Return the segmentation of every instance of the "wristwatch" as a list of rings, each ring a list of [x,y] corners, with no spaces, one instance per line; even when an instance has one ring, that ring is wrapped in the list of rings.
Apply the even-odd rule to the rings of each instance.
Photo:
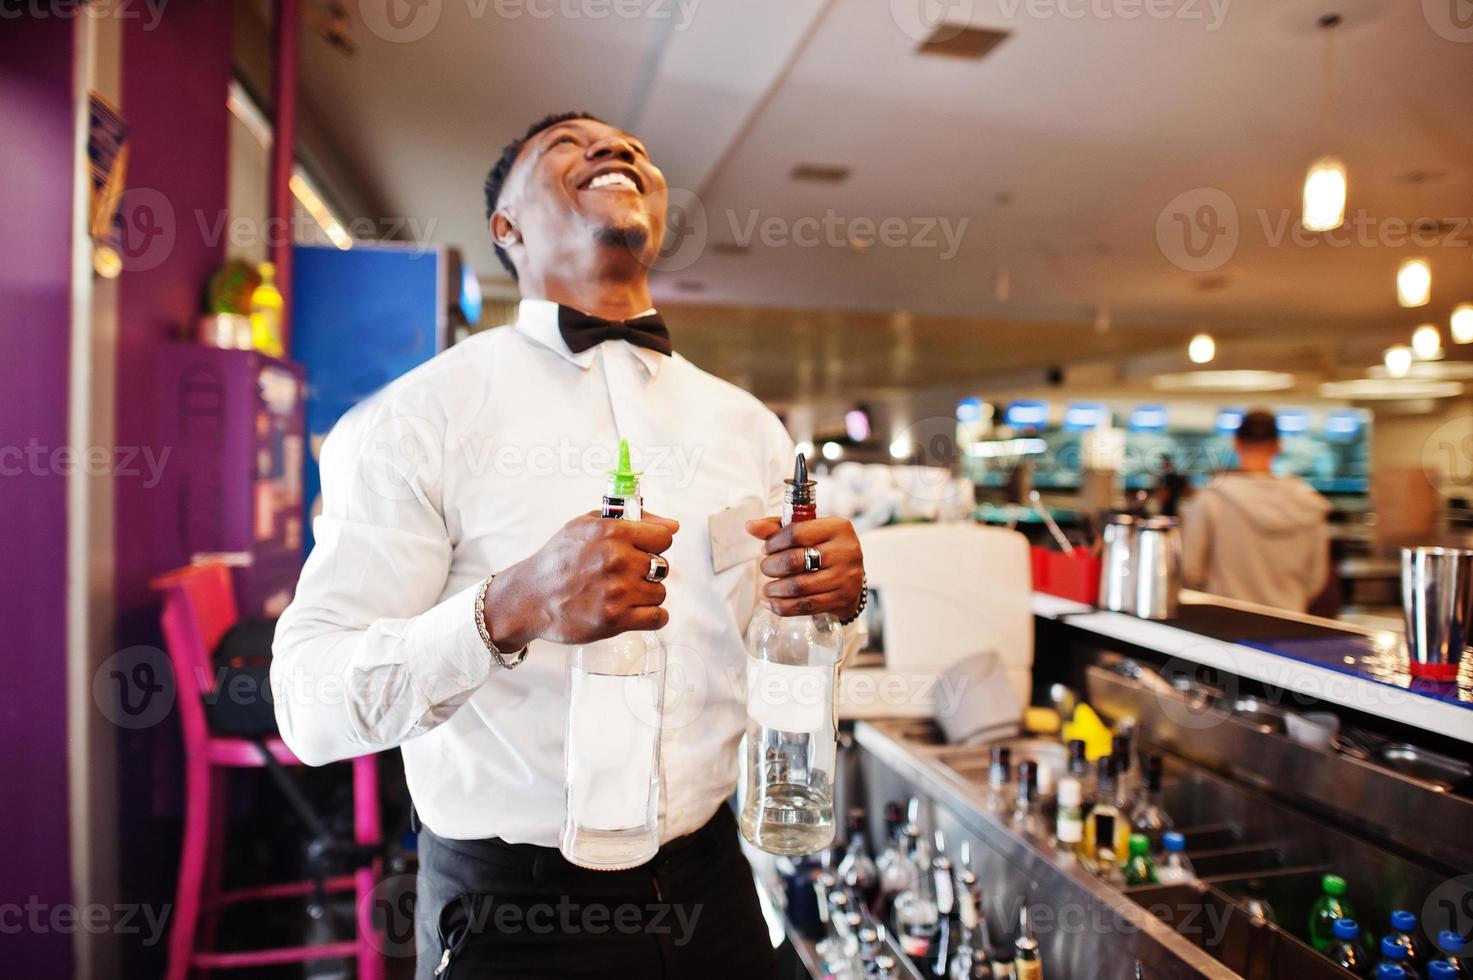
[[[487,592],[494,576],[492,573],[482,582],[477,592],[475,602],[475,621],[479,636],[495,662],[501,668],[510,670],[521,664],[526,656],[528,648],[525,646],[510,656],[501,650],[494,642],[489,632],[485,619],[485,603]]]

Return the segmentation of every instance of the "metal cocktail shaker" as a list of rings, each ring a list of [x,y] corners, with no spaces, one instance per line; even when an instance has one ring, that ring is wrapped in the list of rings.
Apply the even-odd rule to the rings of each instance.
[[[1163,517],[1140,519],[1125,515],[1115,515],[1104,529],[1099,605],[1106,610],[1129,613],[1145,619],[1162,620],[1174,617],[1178,610],[1181,569],[1179,529],[1176,519]]]
[[[1469,628],[1473,621],[1473,550],[1435,547],[1401,549],[1402,591],[1410,672],[1415,676],[1450,681],[1457,676],[1461,659],[1469,640]]]

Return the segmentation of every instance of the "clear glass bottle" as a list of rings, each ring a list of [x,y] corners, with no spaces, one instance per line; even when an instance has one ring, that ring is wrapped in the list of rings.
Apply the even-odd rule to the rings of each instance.
[[[943,832],[938,829],[934,833],[935,853],[932,864],[932,871],[937,902],[937,926],[936,937],[929,958],[928,969],[933,976],[944,977],[960,938],[959,918],[957,904],[956,883],[953,866],[947,851]]]
[[[1185,853],[1185,838],[1180,832],[1168,831],[1163,835],[1164,856],[1156,868],[1157,879],[1161,884],[1187,883],[1195,880],[1195,872],[1190,860]]]
[[[1137,772],[1134,763],[1133,740],[1129,731],[1112,736],[1112,754],[1113,759],[1117,798],[1116,803],[1128,820],[1135,807],[1140,786]]]
[[[1086,810],[1092,805],[1095,793],[1095,775],[1088,761],[1086,742],[1081,739],[1073,739],[1068,744],[1068,754],[1067,773],[1078,781],[1081,793],[1081,804]]]
[[[835,837],[832,789],[837,740],[833,705],[837,670],[842,652],[842,628],[832,615],[779,617],[761,604],[748,629],[746,771],[742,784],[741,830],[750,843],[770,853],[791,855],[812,853],[829,845]],[[793,478],[788,481],[782,518],[785,525],[815,518],[814,482],[808,479],[805,457],[798,453]]]
[[[630,631],[608,639],[575,647],[569,659],[570,700],[565,731],[565,816],[559,849],[568,862],[593,870],[621,870],[641,865],[654,856],[660,844],[660,748],[663,706],[665,650],[657,632]],[[609,519],[639,520],[643,516],[638,474],[631,469],[627,441],[620,440],[619,468],[611,474],[602,512]]]
[[[1038,764],[1031,760],[1023,760],[1018,767],[1018,778],[1015,805],[1012,820],[1013,824],[1017,829],[1030,836],[1043,837],[1046,833],[1041,798],[1038,785]]]
[[[887,825],[894,816],[894,827],[891,841],[876,860],[880,886],[875,914],[889,922],[895,899],[909,883],[909,859],[910,843],[909,828],[902,817],[899,802],[892,801],[887,807],[886,814]]]
[[[1243,904],[1245,911],[1254,918],[1267,922],[1277,924],[1278,920],[1276,911],[1266,896],[1263,882],[1259,879],[1250,879],[1245,886]]]
[[[895,934],[902,949],[917,964],[923,963],[931,954],[939,926],[935,877],[931,871],[929,851],[918,836],[913,823],[906,832],[912,837],[907,885],[897,896],[894,903]]]
[[[1032,930],[1028,908],[1025,904],[1020,910],[1019,917],[1020,921],[1018,933],[1014,943],[1014,964],[1016,980],[1043,980],[1044,975],[1039,944]]]
[[[972,868],[970,843],[964,840],[961,846],[959,863],[955,866],[957,921],[960,940],[952,957],[948,973],[949,980],[975,980],[979,963],[984,977],[992,976],[988,965],[986,937],[982,933],[985,928],[985,917],[982,910],[982,895],[978,879]]]
[[[844,855],[836,869],[837,880],[868,907],[872,909],[879,895],[880,883],[877,867],[869,852],[866,830],[866,815],[863,809],[855,808],[850,810],[847,820],[848,840]]]
[[[1008,818],[1013,812],[1014,804],[1012,782],[1011,751],[1007,746],[995,746],[991,749],[988,782],[987,805],[992,811]]]
[[[1173,828],[1173,822],[1163,805],[1163,776],[1164,764],[1161,756],[1153,754],[1148,757],[1144,769],[1141,790],[1135,807],[1131,814],[1132,830],[1146,835],[1154,848],[1159,848],[1164,834]]]

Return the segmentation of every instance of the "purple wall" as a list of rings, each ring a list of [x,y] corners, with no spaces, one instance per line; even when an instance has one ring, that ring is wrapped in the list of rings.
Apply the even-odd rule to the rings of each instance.
[[[231,4],[219,2],[169,4],[156,26],[147,17],[124,20],[122,56],[122,113],[129,127],[130,164],[124,205],[124,269],[118,290],[116,441],[119,446],[151,446],[161,454],[154,428],[154,367],[158,349],[199,316],[208,279],[224,260],[224,235],[212,235],[227,205],[229,117],[226,105],[231,67]],[[162,905],[172,902],[178,857],[183,763],[176,712],[146,729],[118,729],[120,840],[120,884],[123,901]],[[160,646],[157,600],[147,585],[163,569],[155,567],[152,495],[158,491],[144,479],[115,480],[117,648],[143,644]],[[125,944],[123,976],[158,976],[162,971],[164,949]]]
[[[72,19],[8,20],[0,37],[0,203],[7,228],[0,247],[0,421],[0,615],[5,635],[0,707],[0,786],[25,792],[8,792],[0,812],[0,841],[6,842],[0,901],[29,903],[51,910],[71,900],[68,831],[65,641],[66,478],[50,466],[51,451],[67,445],[67,423],[72,126]],[[3,972],[11,976],[55,978],[71,976],[71,937],[66,932],[27,928],[5,939]]]

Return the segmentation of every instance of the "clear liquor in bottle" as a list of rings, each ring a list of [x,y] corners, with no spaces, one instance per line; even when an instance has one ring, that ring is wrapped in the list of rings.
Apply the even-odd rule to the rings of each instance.
[[[1154,849],[1159,848],[1164,834],[1175,826],[1163,803],[1163,776],[1164,764],[1161,755],[1153,754],[1146,759],[1141,789],[1136,806],[1131,815],[1132,830],[1146,835]]]
[[[842,630],[836,618],[828,614],[780,617],[761,604],[748,629],[746,766],[740,824],[746,840],[773,854],[808,854],[829,846],[835,835],[832,782],[836,758],[836,736],[833,708],[834,683],[842,649]],[[788,481],[782,521],[785,525],[815,518],[814,482],[808,479],[805,457],[797,454],[793,478]]]
[[[886,806],[886,823],[891,829],[887,844],[876,860],[876,866],[879,876],[879,896],[874,912],[884,920],[889,920],[895,898],[908,883],[909,851],[907,835],[900,804],[894,800]]]
[[[1073,739],[1068,744],[1068,754],[1067,773],[1079,782],[1081,794],[1081,805],[1087,810],[1092,805],[1095,794],[1095,773],[1088,760],[1086,742],[1081,739]]]
[[[987,805],[992,811],[1005,817],[1010,817],[1014,806],[1012,783],[1011,750],[1005,746],[994,746],[991,750],[988,781]]]
[[[991,978],[986,939],[982,932],[985,928],[985,917],[982,910],[982,893],[978,879],[971,866],[972,858],[970,842],[963,840],[960,850],[960,859],[954,870],[956,882],[957,922],[960,939],[949,967],[949,980],[977,980],[979,963],[986,977]]]
[[[931,953],[939,926],[935,878],[931,871],[929,856],[912,823],[906,831],[913,841],[910,852],[909,881],[894,901],[895,935],[902,949],[917,965],[925,963]]]
[[[1190,860],[1185,853],[1185,838],[1180,832],[1168,831],[1163,836],[1164,855],[1155,869],[1158,883],[1165,884],[1190,883],[1196,879],[1195,872]]]
[[[608,639],[575,647],[569,658],[569,705],[565,734],[565,819],[558,847],[567,861],[592,870],[615,870],[635,867],[651,859],[659,848],[660,750],[664,686],[665,650],[658,632],[630,631]],[[618,469],[611,474],[602,510],[606,518],[638,520],[643,516],[638,473],[631,469],[628,443],[620,440]]]
[[[849,812],[847,819],[848,840],[844,855],[835,872],[839,881],[847,888],[868,908],[874,908],[880,889],[879,873],[875,862],[870,855],[867,840],[865,810],[853,807]]]
[[[934,832],[935,852],[932,867],[937,906],[937,925],[936,938],[929,956],[928,969],[934,977],[945,977],[952,957],[960,940],[960,934],[956,883],[953,866],[946,849],[946,842],[942,831],[938,829]]]
[[[1012,824],[1023,833],[1036,837],[1045,837],[1047,830],[1044,821],[1041,800],[1038,785],[1038,764],[1031,760],[1023,760],[1018,767],[1018,779]]]

